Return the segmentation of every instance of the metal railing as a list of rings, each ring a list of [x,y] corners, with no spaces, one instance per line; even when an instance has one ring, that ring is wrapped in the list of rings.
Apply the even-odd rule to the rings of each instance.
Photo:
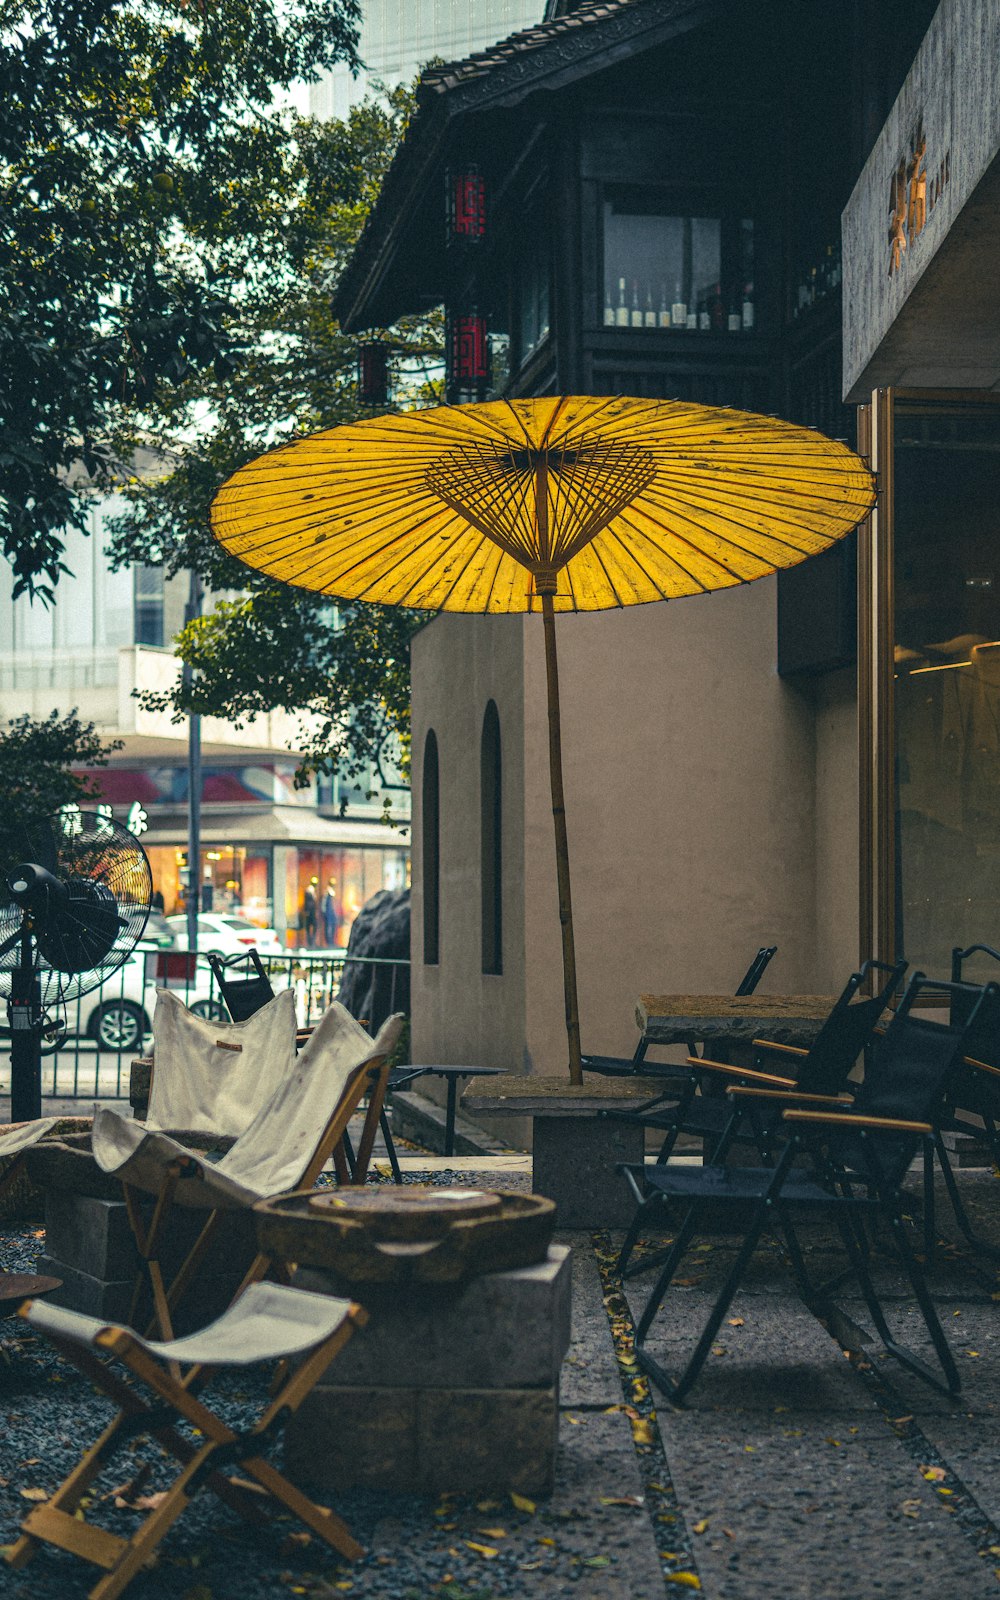
[[[197,1014],[222,1020],[228,1017],[211,969],[202,957],[195,964],[176,961],[177,952],[136,953],[105,984],[76,998],[52,1014],[53,1030],[42,1044],[42,1100],[108,1100],[128,1097],[131,1061],[152,1049],[152,1020],[161,956],[169,953],[174,959],[167,983]],[[291,987],[295,990],[297,1025],[303,1028],[314,1024],[338,994],[348,960],[346,951],[302,951],[261,957],[275,992]],[[405,995],[404,974],[408,974],[409,962],[393,959],[351,956],[349,965],[371,970],[373,983],[385,972],[380,997],[390,1010],[397,1009],[397,995]],[[9,1096],[11,1087],[10,1040],[6,1027],[0,1029],[0,1097]]]

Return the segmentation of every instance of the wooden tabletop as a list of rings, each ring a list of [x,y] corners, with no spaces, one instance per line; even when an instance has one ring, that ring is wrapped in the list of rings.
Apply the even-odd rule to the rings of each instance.
[[[778,1043],[809,1044],[834,1005],[836,997],[829,995],[782,995],[756,994],[747,996],[680,994],[654,995],[641,995],[636,1007],[636,1022],[648,1043],[669,1044],[720,1038],[749,1041],[756,1037],[764,1037]]]

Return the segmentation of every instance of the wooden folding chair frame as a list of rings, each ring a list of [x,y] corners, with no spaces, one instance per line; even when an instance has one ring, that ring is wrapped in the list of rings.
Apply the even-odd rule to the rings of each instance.
[[[154,1204],[153,1214],[147,1226],[139,1205],[148,1195],[131,1184],[123,1183],[127,1213],[142,1263],[135,1284],[130,1319],[135,1320],[145,1280],[149,1283],[153,1304],[153,1316],[146,1333],[158,1332],[162,1339],[173,1339],[173,1314],[188,1288],[229,1208],[213,1208],[186,1258],[168,1286],[165,1281],[159,1253],[172,1214],[176,1188],[187,1170],[199,1164],[193,1155],[170,1164]],[[325,1164],[332,1156],[338,1185],[361,1186],[366,1180],[389,1077],[388,1057],[378,1062],[364,1062],[348,1080],[296,1188],[313,1188]],[[367,1090],[368,1104],[352,1174],[342,1144],[349,1123]],[[233,1299],[249,1285],[265,1277],[273,1264],[269,1255],[256,1254]]]
[[[108,1327],[98,1334],[94,1344],[111,1359],[119,1360],[155,1395],[153,1405],[87,1346],[49,1334],[54,1346],[121,1409],[48,1501],[32,1507],[6,1559],[14,1569],[26,1565],[45,1542],[105,1569],[88,1600],[115,1600],[145,1563],[198,1490],[204,1486],[253,1525],[267,1524],[266,1495],[300,1519],[310,1530],[341,1555],[354,1560],[364,1552],[337,1514],[307,1498],[259,1453],[296,1410],[354,1331],[368,1321],[368,1313],[353,1302],[342,1323],[287,1374],[251,1431],[238,1435],[196,1397],[211,1373],[202,1366],[182,1384],[123,1327]],[[128,1540],[86,1521],[80,1512],[81,1501],[112,1455],[138,1434],[148,1434],[182,1467],[167,1492]],[[200,1441],[188,1439],[163,1417],[164,1405],[200,1432]],[[235,1464],[250,1483],[227,1475],[222,1468]]]

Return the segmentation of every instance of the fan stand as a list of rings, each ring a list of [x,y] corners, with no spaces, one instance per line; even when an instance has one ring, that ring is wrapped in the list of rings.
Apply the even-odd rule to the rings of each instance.
[[[11,1041],[11,1121],[15,1123],[37,1120],[41,1115],[41,1037],[44,1018],[41,1002],[41,991],[32,960],[30,930],[26,916],[19,930],[0,945],[0,957],[20,941],[20,962],[11,975],[11,992],[8,1004],[8,1017]]]

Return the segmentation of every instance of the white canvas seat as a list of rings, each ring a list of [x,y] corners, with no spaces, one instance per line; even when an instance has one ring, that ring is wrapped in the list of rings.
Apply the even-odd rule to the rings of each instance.
[[[368,1108],[355,1162],[353,1182],[365,1182],[388,1077],[388,1059],[400,1035],[402,1016],[387,1019],[375,1040],[336,1002],[326,1012],[291,1069],[246,1130],[217,1163],[163,1133],[148,1130],[108,1109],[95,1108],[92,1151],[101,1169],[122,1179],[134,1234],[149,1277],[160,1332],[172,1334],[172,1315],[225,1212],[249,1209],[256,1201],[312,1186],[332,1153],[340,1182],[351,1182],[341,1142],[351,1117],[367,1092]],[[205,1228],[167,1291],[159,1264],[159,1250],[173,1205],[209,1211]],[[157,1203],[151,1225],[145,1225],[138,1203],[139,1192],[156,1195]],[[270,1266],[266,1258],[257,1256],[244,1282],[261,1278]]]
[[[159,990],[153,1018],[153,1070],[146,1126],[160,1130],[181,1129],[239,1137],[294,1067],[296,1051],[295,992],[284,989],[245,1022],[213,1020],[195,1015],[174,990]]]
[[[268,1504],[291,1513],[341,1555],[352,1560],[364,1552],[341,1519],[328,1508],[315,1504],[265,1459],[265,1450],[357,1328],[363,1327],[368,1315],[353,1302],[278,1285],[253,1283],[218,1320],[199,1333],[171,1342],[145,1340],[127,1328],[32,1301],[20,1313],[118,1406],[118,1413],[48,1501],[32,1507],[6,1557],[12,1568],[23,1567],[48,1543],[105,1569],[90,1593],[90,1600],[116,1600],[199,1489],[205,1487],[254,1526],[269,1522]],[[128,1540],[85,1520],[85,1507],[103,1502],[87,1491],[118,1451],[144,1431],[179,1463],[176,1477]],[[285,1368],[254,1427],[238,1435],[198,1398],[214,1368],[284,1360],[298,1356],[293,1372]],[[195,1376],[181,1383],[175,1374],[178,1363],[195,1363]],[[170,1412],[196,1432],[180,1433],[169,1419]],[[128,1369],[128,1380],[113,1369],[116,1362]]]

